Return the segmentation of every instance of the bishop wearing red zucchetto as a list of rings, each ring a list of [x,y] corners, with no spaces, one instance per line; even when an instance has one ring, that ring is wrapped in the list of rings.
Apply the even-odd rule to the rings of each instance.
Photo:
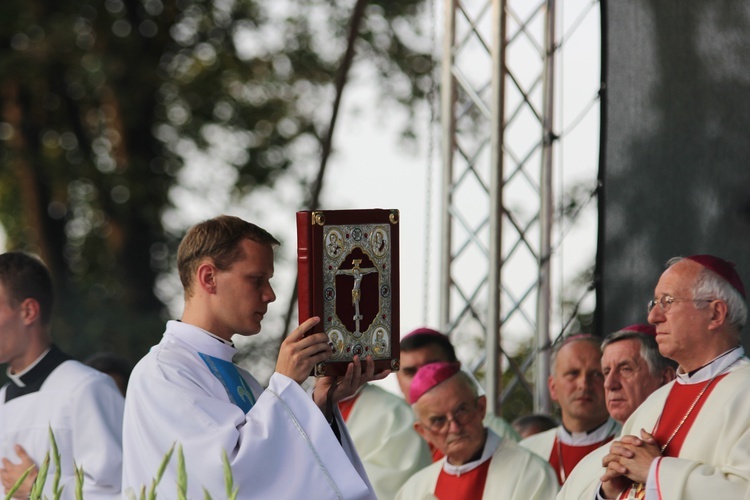
[[[620,435],[598,459],[602,467],[593,477],[581,466],[574,471],[558,498],[638,498],[672,500],[734,499],[747,498],[750,493],[750,364],[740,344],[740,333],[748,318],[744,285],[732,263],[711,255],[696,255],[691,257],[670,259],[656,286],[653,299],[649,303],[649,322],[656,326],[656,337],[660,354],[678,362],[677,379],[654,392],[627,420]]]
[[[444,454],[443,458],[412,476],[397,494],[396,499],[413,499],[436,498],[443,500],[476,500],[494,498],[509,500],[553,499],[557,491],[557,481],[553,470],[543,459],[522,448],[513,440],[501,438],[482,424],[486,409],[486,397],[478,395],[477,387],[471,377],[460,370],[458,363],[438,362],[422,366],[415,376],[410,388],[410,399],[416,417],[415,428],[420,435]]]

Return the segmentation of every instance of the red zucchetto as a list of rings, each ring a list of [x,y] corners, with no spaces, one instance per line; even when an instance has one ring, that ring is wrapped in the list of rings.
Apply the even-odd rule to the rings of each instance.
[[[723,278],[739,292],[746,299],[745,289],[741,279],[735,268],[735,264],[715,256],[703,254],[686,257],[686,259],[693,261],[701,265],[714,272]]]
[[[620,329],[619,332],[632,332],[641,333],[652,336],[656,336],[656,329],[654,325],[646,324],[633,324],[635,325],[630,325]]]
[[[456,374],[460,369],[460,364],[453,362],[436,362],[423,365],[417,372],[413,379],[409,393],[409,399],[412,404],[416,403],[420,397],[428,391]]]

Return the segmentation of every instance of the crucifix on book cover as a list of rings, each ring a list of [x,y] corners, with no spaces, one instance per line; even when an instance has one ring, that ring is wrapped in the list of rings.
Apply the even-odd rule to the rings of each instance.
[[[399,366],[399,210],[377,209],[361,210],[297,211],[299,323],[313,316],[320,316],[321,322],[315,330],[326,332],[333,346],[333,354],[329,361],[316,365],[312,373],[317,376],[343,374],[355,355],[363,359],[370,354],[375,362],[376,371],[397,370]]]

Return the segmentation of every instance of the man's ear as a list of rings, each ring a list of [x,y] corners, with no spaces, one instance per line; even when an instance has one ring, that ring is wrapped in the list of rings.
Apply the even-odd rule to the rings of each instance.
[[[549,376],[547,382],[551,400],[557,402],[558,400],[556,390],[556,384],[555,380],[553,376]]]
[[[20,303],[19,309],[25,325],[28,325],[40,320],[40,307],[39,303],[36,299],[30,298],[26,298]]]
[[[477,398],[477,405],[478,411],[480,411],[482,417],[482,421],[485,418],[486,414],[486,408],[487,402],[486,395],[482,395]]]
[[[429,440],[430,435],[427,428],[422,424],[420,420],[420,416],[417,409],[413,408],[415,420],[413,424],[414,429],[423,439],[429,443],[431,443],[430,438]]]
[[[722,300],[714,300],[709,306],[711,313],[711,318],[707,328],[710,330],[714,330],[724,325],[725,325],[728,312],[728,308],[726,303]]]
[[[416,432],[426,441],[429,443],[430,441],[428,437],[427,429],[422,425],[420,421],[419,422],[418,420],[413,423],[413,427]]]
[[[217,286],[217,270],[213,264],[204,261],[204,262],[200,264],[196,272],[196,279],[198,287],[209,294],[215,294]]]

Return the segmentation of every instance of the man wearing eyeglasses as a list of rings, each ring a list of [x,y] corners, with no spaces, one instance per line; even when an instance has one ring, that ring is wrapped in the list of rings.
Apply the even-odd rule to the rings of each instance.
[[[445,457],[412,476],[397,494],[396,499],[419,499],[433,496],[443,500],[497,498],[513,500],[553,499],[557,491],[557,483],[554,472],[544,460],[519,446],[514,440],[500,437],[481,423],[486,411],[486,397],[478,395],[477,387],[473,379],[461,370],[457,363],[438,362],[425,365],[419,369],[412,382],[409,395],[416,418],[414,429],[428,442],[443,452]]]
[[[612,443],[602,461],[599,477],[575,473],[558,498],[653,498],[668,499],[747,498],[750,488],[750,364],[740,344],[740,333],[748,317],[744,286],[732,263],[709,254],[670,260],[655,289],[655,298],[649,304],[649,322],[656,326],[656,338],[661,354],[678,362],[677,379],[654,392],[625,423],[620,438]]]
[[[556,472],[559,483],[562,485],[575,467],[587,454],[613,439],[620,429],[620,425],[608,415],[605,401],[601,358],[600,339],[591,335],[577,334],[568,337],[556,345],[551,354],[551,367],[548,383],[551,399],[560,405],[562,425],[548,431],[534,435],[522,440],[520,444],[548,461]]]
[[[419,369],[424,365],[435,362],[450,362],[459,364],[454,348],[448,336],[430,328],[421,327],[411,331],[400,340],[400,370],[396,372],[399,386],[407,402],[410,402],[409,395],[413,379]],[[520,437],[510,424],[501,417],[493,413],[487,413],[484,420],[484,425],[492,430],[502,438],[506,437],[515,441],[519,441]],[[441,451],[433,446],[429,446],[433,463],[444,457]]]

